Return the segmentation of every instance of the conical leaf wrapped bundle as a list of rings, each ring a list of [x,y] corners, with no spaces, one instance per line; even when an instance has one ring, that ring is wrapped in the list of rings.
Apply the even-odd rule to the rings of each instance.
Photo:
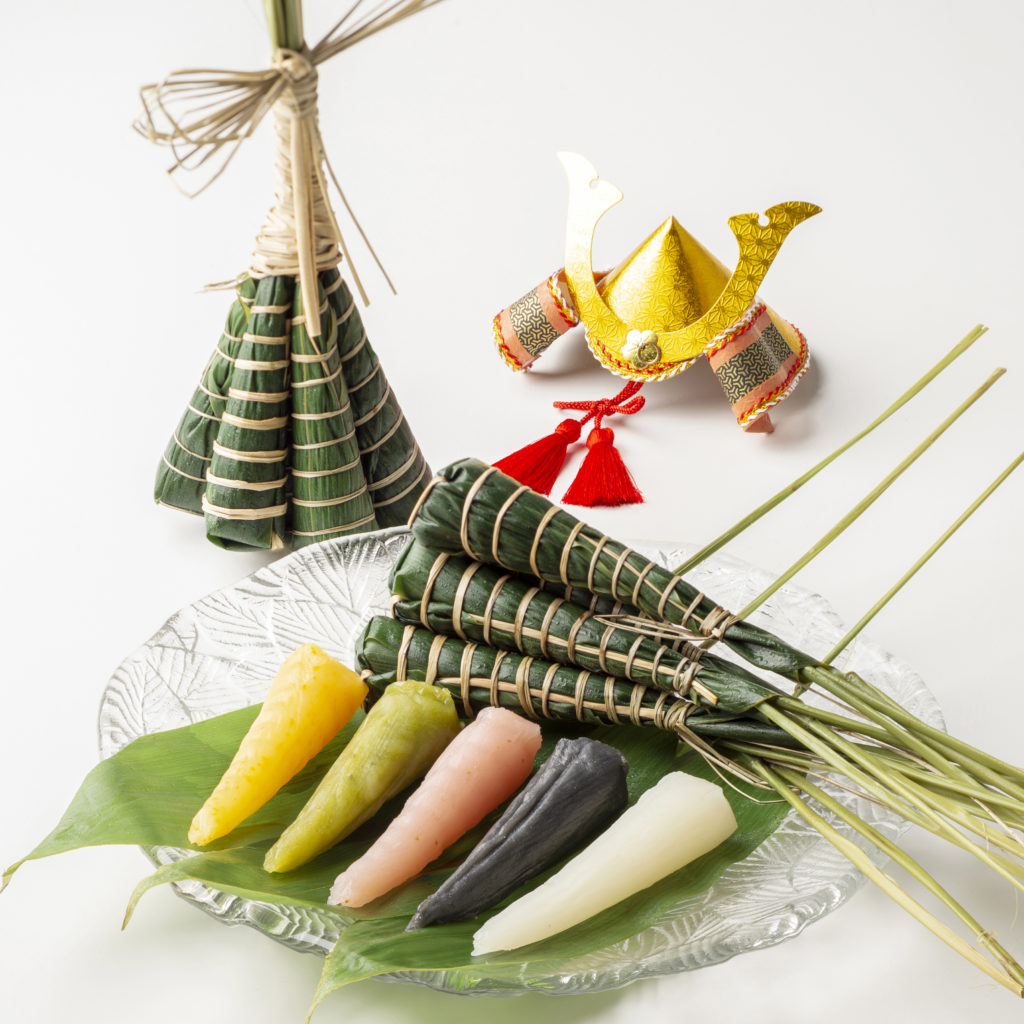
[[[286,496],[289,404],[289,325],[295,281],[287,277],[267,277],[257,282],[248,331],[244,333],[233,364],[231,378],[207,476],[203,500],[207,537],[227,547],[282,548],[286,531]]]
[[[380,527],[405,525],[430,476],[430,470],[370,343],[352,295],[337,270],[329,270],[321,274],[321,281],[338,324],[338,342],[342,371],[350,397],[359,452],[377,523]]]
[[[319,284],[321,337],[310,338],[303,313],[301,296],[296,292],[291,331],[291,458],[291,481],[290,524],[293,546],[299,547],[327,538],[377,527],[358,449],[351,400],[342,371],[337,317]]]
[[[224,329],[217,347],[212,354],[189,404],[167,446],[157,473],[155,495],[157,502],[201,516],[206,476],[225,405],[234,362],[250,319],[249,308],[255,296],[256,282],[248,277],[239,284],[238,295],[230,309]]]
[[[683,579],[597,531],[524,486],[477,460],[466,459],[448,466],[431,482],[410,523],[414,536],[431,549],[452,553],[463,553],[475,559],[538,577],[552,583],[579,587],[631,604],[655,620],[684,626],[703,636],[719,639],[753,665],[798,681],[801,669],[816,664],[815,659],[796,650],[766,631],[733,617]]]
[[[392,613],[400,621],[505,650],[515,650],[532,657],[555,661],[718,704],[717,687],[735,704],[737,692],[745,683],[751,690],[742,700],[743,713],[773,689],[752,674],[685,641],[670,646],[600,619],[595,613],[540,588],[536,580],[502,571],[463,556],[434,552],[415,539],[403,551],[391,574]]]
[[[379,616],[371,619],[356,644],[357,661],[373,698],[394,682],[412,678],[445,688],[452,693],[465,718],[486,706],[502,706],[534,718],[589,724],[629,724],[661,728],[686,737],[691,744],[705,749],[698,736],[720,737],[753,742],[788,743],[782,731],[743,714],[775,695],[767,689],[744,710],[742,697],[751,695],[741,688],[730,711],[698,709],[693,700],[568,666],[449,637]]]
[[[164,455],[154,488],[157,502],[206,516],[208,537],[225,547],[281,548],[290,542],[296,548],[327,538],[404,523],[423,490],[430,471],[368,341],[350,293],[336,267],[318,274],[321,335],[309,336],[300,293],[292,276],[243,278],[220,341]]]
[[[347,250],[325,190],[330,170],[319,129],[316,66],[359,40],[430,5],[414,0],[401,0],[341,21],[314,47],[305,45],[300,4],[266,5],[274,65],[262,74],[180,71],[143,90],[143,112],[136,125],[144,135],[175,150],[174,172],[213,166],[212,182],[263,117],[272,112],[275,134],[275,202],[264,221],[223,340],[163,458],[156,484],[156,501],[206,515],[208,537],[227,547],[279,548],[405,522],[430,473],[381,368],[337,268]],[[245,305],[252,304],[251,320],[245,317]]]

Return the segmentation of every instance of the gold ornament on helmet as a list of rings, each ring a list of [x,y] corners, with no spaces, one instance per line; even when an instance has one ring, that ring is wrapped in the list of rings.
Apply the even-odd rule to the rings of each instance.
[[[559,158],[568,176],[569,194],[564,267],[496,316],[492,330],[501,355],[513,369],[527,369],[558,337],[582,323],[588,345],[599,362],[619,377],[641,383],[672,378],[705,356],[724,391],[739,425],[748,432],[770,432],[773,428],[767,412],[790,394],[807,369],[808,351],[802,334],[759,299],[758,288],[792,228],[821,211],[808,202],[786,202],[769,207],[763,214],[742,213],[727,220],[739,248],[732,272],[671,216],[614,269],[596,274],[592,264],[593,239],[599,220],[624,197],[617,187],[600,177],[593,165],[579,154],[561,153]],[[538,454],[533,446],[500,462],[503,469],[547,493],[553,483],[550,467],[561,460],[546,454],[555,441],[542,439],[547,472],[542,479],[530,469]],[[581,423],[623,411],[621,402],[573,403],[594,408]],[[557,435],[560,444],[577,432],[563,427]],[[594,503],[617,503],[614,486],[607,502],[599,496]],[[642,402],[638,395],[628,408],[634,413]],[[610,446],[610,429],[600,436]]]

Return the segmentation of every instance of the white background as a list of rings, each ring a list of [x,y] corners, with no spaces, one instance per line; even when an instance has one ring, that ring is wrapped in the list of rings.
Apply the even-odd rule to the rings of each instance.
[[[372,339],[433,466],[470,454],[491,461],[554,427],[553,399],[599,398],[617,389],[575,335],[563,339],[527,377],[510,374],[491,349],[489,318],[561,263],[566,189],[555,151],[580,150],[627,196],[599,227],[595,263],[613,264],[672,213],[728,264],[735,250],[725,219],[791,198],[818,202],[825,212],[794,231],[764,284],[763,297],[807,334],[814,366],[766,438],[741,433],[704,365],[654,388],[642,415],[613,426],[647,504],[588,515],[614,537],[705,541],[861,427],[980,320],[991,333],[890,424],[733,545],[732,554],[782,570],[999,364],[1008,376],[828,553],[799,577],[852,622],[1022,447],[1020,358],[1022,7],[1014,0],[904,2],[573,0],[454,0],[345,54],[321,71],[322,127],[333,165],[400,290],[392,298],[360,249],[355,252],[374,299],[365,316]],[[0,862],[16,861],[50,829],[96,757],[95,712],[110,672],[175,609],[262,566],[269,556],[226,553],[204,541],[200,521],[153,505],[150,486],[158,459],[218,335],[228,300],[200,289],[242,271],[272,193],[267,130],[258,134],[210,191],[189,202],[162,175],[168,157],[130,131],[138,87],[180,67],[260,68],[268,56],[258,0],[78,3],[19,4],[4,17],[2,193],[6,442],[4,666],[0,734]],[[103,848],[27,865],[0,899],[0,1017],[9,1022],[301,1022],[321,965],[246,929],[227,929],[163,890],[145,897],[128,932],[118,931],[125,899],[148,865],[137,849]],[[332,1021],[558,1022],[764,1021],[1019,1021],[1022,1007],[872,890],[867,890],[795,941],[706,970],[585,997],[476,1000],[369,981],[333,995],[314,1019]],[[1023,477],[1013,478],[870,628],[869,633],[924,675],[955,732],[1010,760],[1020,761]],[[959,896],[1021,956],[1024,933],[1013,894],[911,835],[910,849],[948,873]],[[309,0],[306,35],[315,41],[341,2]]]

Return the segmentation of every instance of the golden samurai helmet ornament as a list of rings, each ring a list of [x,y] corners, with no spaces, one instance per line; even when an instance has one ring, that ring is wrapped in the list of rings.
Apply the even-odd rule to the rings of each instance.
[[[728,398],[739,425],[748,432],[770,432],[773,428],[767,412],[790,394],[808,367],[807,346],[800,332],[758,299],[757,290],[791,230],[821,209],[808,202],[788,202],[769,207],[764,214],[737,214],[728,220],[740,251],[732,273],[673,218],[669,218],[615,269],[596,275],[592,265],[592,240],[599,220],[624,197],[614,185],[601,178],[591,163],[578,154],[560,153],[569,184],[565,266],[494,318],[494,339],[504,360],[514,369],[527,369],[560,335],[582,322],[590,349],[601,364],[630,383],[612,400],[557,404],[586,413],[582,420],[564,420],[553,435],[497,463],[502,470],[548,494],[570,443],[579,438],[581,424],[595,420],[587,443],[592,456],[600,449],[602,463],[612,459],[611,431],[601,427],[604,416],[637,412],[645,399],[637,394],[645,382],[668,379],[706,357]],[[583,504],[614,504],[643,500],[623,467],[610,472],[620,478],[610,489],[594,483],[585,463],[581,476],[562,500]]]

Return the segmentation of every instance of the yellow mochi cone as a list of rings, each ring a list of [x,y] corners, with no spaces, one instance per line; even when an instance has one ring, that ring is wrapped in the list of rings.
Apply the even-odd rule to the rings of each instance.
[[[350,719],[366,697],[367,688],[358,675],[313,644],[305,644],[287,658],[281,666],[266,695],[262,708],[216,788],[192,821],[188,835],[189,842],[202,846],[224,836],[267,802],[320,751],[326,746]]]

